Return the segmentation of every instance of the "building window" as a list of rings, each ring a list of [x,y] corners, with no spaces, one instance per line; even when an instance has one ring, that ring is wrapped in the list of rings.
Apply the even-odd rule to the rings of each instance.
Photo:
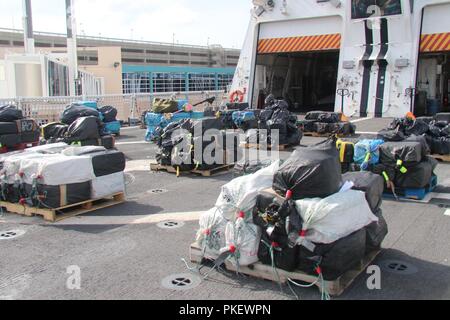
[[[372,17],[381,16],[386,16],[397,15],[402,14],[401,1],[399,0],[352,0],[352,19],[364,19]]]
[[[66,66],[58,64],[52,61],[48,61],[48,74],[49,96],[69,96],[69,86],[68,69]]]
[[[123,94],[146,93],[151,93],[151,87],[149,75],[148,73],[123,73],[123,83],[122,81],[123,88]]]
[[[123,73],[123,94],[148,93],[186,92],[186,88],[190,92],[226,90],[233,80],[234,74],[200,73],[164,72],[144,73],[146,72],[138,72],[134,73]]]
[[[153,73],[153,78],[154,92],[182,92],[186,91],[186,77],[185,73]]]
[[[189,91],[214,91],[216,87],[216,78],[214,73],[197,73],[199,74],[192,73],[194,74],[189,74]]]
[[[232,83],[234,76],[233,74],[218,74],[218,90],[226,90],[228,86]]]

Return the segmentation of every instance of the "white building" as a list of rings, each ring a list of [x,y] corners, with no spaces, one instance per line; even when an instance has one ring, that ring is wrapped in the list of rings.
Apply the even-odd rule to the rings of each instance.
[[[69,83],[67,54],[41,54],[6,54],[4,60],[0,60],[0,98],[31,97],[69,96]],[[98,78],[88,72],[79,70],[79,76],[77,82],[77,90],[79,95],[98,95],[103,94],[103,78]]]
[[[450,1],[438,0],[255,0],[247,35],[232,86],[233,97],[247,101],[254,107],[260,107],[266,95],[272,93],[277,97],[287,99],[292,108],[303,112],[311,110],[343,110],[346,115],[383,117],[404,116],[409,110],[420,114],[425,112],[427,103],[431,107],[430,100],[447,107],[450,90]]]

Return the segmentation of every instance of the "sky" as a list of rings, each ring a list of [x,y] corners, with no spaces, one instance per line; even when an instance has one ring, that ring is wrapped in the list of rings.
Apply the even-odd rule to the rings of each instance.
[[[241,48],[243,43],[250,16],[251,0],[108,0],[75,0],[75,5],[78,34],[152,41],[171,42],[198,45],[219,44],[228,48]],[[34,31],[65,33],[65,0],[32,0]],[[22,29],[22,0],[1,0],[0,5],[0,27]]]

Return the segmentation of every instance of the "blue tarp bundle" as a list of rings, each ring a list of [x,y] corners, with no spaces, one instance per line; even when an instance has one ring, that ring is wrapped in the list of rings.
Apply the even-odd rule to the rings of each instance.
[[[373,165],[378,164],[380,157],[380,153],[379,149],[382,144],[384,144],[384,140],[373,140],[365,139],[367,140],[362,140],[358,142],[355,146],[355,154],[354,159],[355,163],[361,165],[362,170],[367,170],[368,166],[372,164]]]
[[[145,119],[147,127],[147,132],[145,140],[150,142],[153,137],[155,130],[159,127],[164,128],[168,125],[173,122],[177,122],[186,119],[201,119],[205,116],[203,112],[189,112],[191,113],[183,112],[172,114],[167,114],[147,113]]]

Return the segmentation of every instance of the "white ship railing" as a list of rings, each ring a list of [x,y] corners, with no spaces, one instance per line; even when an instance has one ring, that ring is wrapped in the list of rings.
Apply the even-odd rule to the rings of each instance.
[[[62,113],[68,105],[75,102],[82,101],[97,101],[100,106],[110,105],[118,109],[118,119],[127,123],[131,119],[139,119],[144,112],[150,110],[154,98],[167,98],[184,99],[188,100],[192,105],[214,96],[216,99],[212,106],[216,108],[228,100],[228,95],[223,91],[205,91],[203,92],[172,92],[145,94],[106,95],[96,96],[40,97],[21,97],[5,99],[0,99],[0,106],[8,104],[14,105],[23,111],[24,116],[35,119],[40,125],[59,121]],[[205,107],[203,105],[196,108],[200,110]]]

